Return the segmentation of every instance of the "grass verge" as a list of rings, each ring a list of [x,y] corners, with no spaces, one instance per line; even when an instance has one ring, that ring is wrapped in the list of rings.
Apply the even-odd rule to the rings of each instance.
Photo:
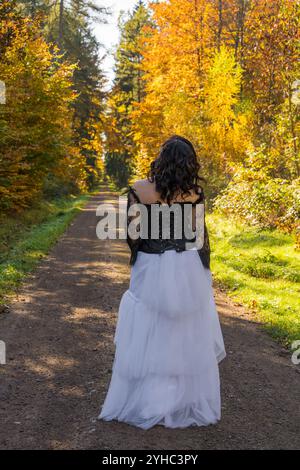
[[[300,339],[300,314],[299,310],[300,284],[300,254],[295,249],[295,241],[293,236],[275,231],[261,230],[241,224],[235,223],[216,214],[207,214],[207,225],[209,230],[212,250],[212,270],[214,278],[220,286],[224,287],[228,295],[234,300],[241,303],[250,309],[273,337],[286,346],[291,346],[292,341]]]
[[[0,310],[3,309],[10,295],[14,294],[20,284],[30,272],[32,272],[40,259],[46,256],[50,249],[58,239],[64,232],[69,224],[87,201],[90,195],[98,190],[77,196],[66,196],[49,201],[41,201],[29,209],[15,216],[3,217],[0,220]]]

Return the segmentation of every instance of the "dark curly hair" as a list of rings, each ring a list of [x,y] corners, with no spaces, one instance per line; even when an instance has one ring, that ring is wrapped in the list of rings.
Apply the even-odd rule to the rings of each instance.
[[[169,204],[173,199],[179,195],[183,197],[187,194],[191,194],[193,190],[200,195],[200,187],[202,191],[201,181],[207,182],[205,178],[199,175],[201,167],[194,148],[191,142],[187,139],[178,135],[172,135],[162,144],[159,155],[155,160],[151,162],[150,169],[148,173],[148,179],[151,183],[155,183],[156,190],[160,193],[161,198]]]

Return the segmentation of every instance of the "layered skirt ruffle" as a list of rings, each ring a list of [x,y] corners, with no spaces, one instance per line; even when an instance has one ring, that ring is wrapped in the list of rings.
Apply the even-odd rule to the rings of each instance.
[[[178,253],[172,249],[161,254],[150,254],[139,252],[136,262],[132,267],[129,289],[123,294],[120,304],[114,339],[116,349],[110,385],[100,414],[99,419],[110,420],[114,419],[146,429],[158,424],[173,428],[194,425],[200,426],[216,423],[221,415],[219,370],[217,365],[226,355],[222,334],[213,294],[211,271],[204,267],[195,249]]]

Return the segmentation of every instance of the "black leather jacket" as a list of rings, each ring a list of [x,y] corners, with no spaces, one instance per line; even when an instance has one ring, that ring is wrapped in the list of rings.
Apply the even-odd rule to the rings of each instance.
[[[159,232],[159,238],[149,238],[145,239],[140,237],[136,239],[130,237],[127,230],[127,242],[131,250],[130,265],[134,265],[139,250],[148,253],[162,253],[168,250],[175,250],[179,252],[186,250],[186,243],[194,241],[195,237],[192,239],[186,239],[183,234],[180,239],[172,237],[166,239],[162,238],[162,229],[160,223]],[[210,247],[209,238],[204,215],[204,239],[203,246],[197,250],[201,260],[205,268],[210,269]],[[136,203],[142,204],[134,188],[133,189],[130,185],[127,191],[127,229],[132,218],[128,213],[130,206]],[[192,203],[182,203],[185,204],[190,204],[194,206],[199,203],[204,203],[204,193],[202,191],[198,200]],[[147,209],[151,208],[151,204],[143,204]],[[148,211],[149,221],[150,223],[150,209]],[[172,226],[169,232],[172,233]],[[171,220],[171,226],[172,224],[172,218]]]

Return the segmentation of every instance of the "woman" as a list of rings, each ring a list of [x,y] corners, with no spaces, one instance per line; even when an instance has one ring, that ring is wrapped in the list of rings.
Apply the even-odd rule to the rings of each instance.
[[[221,416],[219,372],[218,364],[226,355],[219,320],[214,301],[210,265],[210,248],[207,229],[204,218],[204,246],[186,244],[196,239],[186,237],[182,230],[181,237],[175,236],[174,216],[167,219],[172,230],[167,239],[162,236],[162,219],[159,221],[159,236],[147,238],[142,230],[143,218],[139,219],[139,236],[133,237],[128,229],[127,241],[131,250],[131,276],[129,288],[121,299],[114,341],[116,349],[110,386],[98,419],[121,421],[146,429],[158,424],[170,428],[208,425],[217,422]],[[174,135],[163,144],[157,158],[153,162],[147,179],[138,181],[128,190],[127,219],[128,224],[137,219],[131,214],[131,207],[137,204],[147,209],[147,223],[153,224],[152,207],[169,207],[180,206],[184,211],[188,205],[192,210],[193,231],[197,228],[197,206],[205,201],[199,175],[200,166],[193,145],[185,138]],[[151,234],[148,224],[147,235]]]

